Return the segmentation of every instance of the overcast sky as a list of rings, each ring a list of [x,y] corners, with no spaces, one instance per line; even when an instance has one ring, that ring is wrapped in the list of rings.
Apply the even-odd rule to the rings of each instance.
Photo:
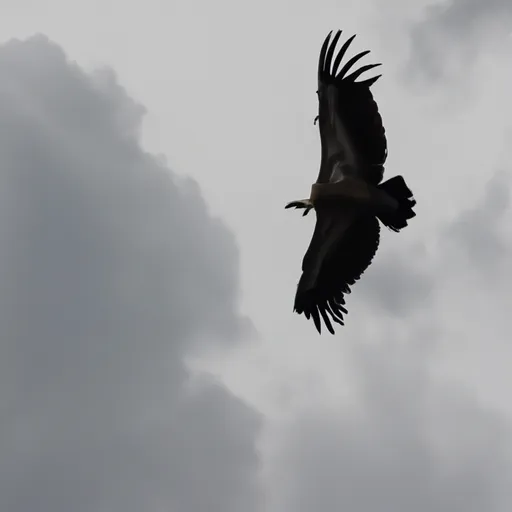
[[[229,0],[166,3],[7,1],[0,22],[0,355],[0,509],[15,512],[217,512],[381,512],[389,509],[398,512],[508,512],[512,505],[512,425],[509,312],[512,305],[511,167],[512,7],[505,1],[456,0],[434,5],[406,1],[289,2],[282,0],[245,5]],[[338,28],[357,35],[353,50],[372,49],[371,61],[382,62],[384,75],[374,88],[390,143],[386,175],[404,174],[418,201],[417,216],[401,234],[384,232],[377,258],[348,299],[347,325],[333,337],[318,336],[312,324],[291,311],[301,263],[315,220],[282,208],[287,201],[306,196],[317,173],[320,151],[316,116],[316,61],[325,33]]]

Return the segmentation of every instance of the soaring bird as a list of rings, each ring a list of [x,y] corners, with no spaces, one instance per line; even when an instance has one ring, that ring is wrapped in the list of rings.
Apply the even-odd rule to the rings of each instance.
[[[387,150],[387,140],[379,111],[370,89],[381,75],[357,81],[359,76],[381,64],[365,65],[348,74],[351,67],[370,51],[364,51],[351,58],[337,71],[355,35],[350,37],[340,48],[333,62],[336,46],[342,33],[339,29],[331,40],[332,30],[327,36],[321,48],[318,67],[318,91],[319,109],[317,118],[321,143],[321,162],[317,181],[312,186],[310,199],[289,202],[286,207],[304,209],[303,216],[313,209],[317,217],[313,236],[302,263],[302,273],[297,288],[293,311],[313,319],[316,329],[321,333],[322,321],[330,332],[334,335],[333,322],[344,325],[345,297],[373,260],[379,244],[380,222],[393,231],[399,232],[415,214],[413,208],[416,202],[403,177],[396,176],[382,183]]]

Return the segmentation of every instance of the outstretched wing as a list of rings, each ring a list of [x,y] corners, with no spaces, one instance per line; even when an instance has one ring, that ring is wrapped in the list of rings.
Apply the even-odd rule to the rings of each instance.
[[[342,31],[338,31],[330,42],[332,31],[327,36],[321,49],[318,68],[319,125],[322,149],[320,172],[317,179],[317,183],[326,183],[340,180],[344,175],[351,174],[376,185],[382,180],[387,152],[387,143],[381,117],[370,89],[381,75],[358,82],[354,81],[363,73],[381,64],[366,64],[350,74],[346,74],[359,59],[368,54],[369,50],[359,53],[347,61],[338,72],[341,62],[355,35],[351,37],[342,45],[333,62],[334,53]]]
[[[330,332],[334,334],[332,321],[344,326],[344,316],[346,312],[344,295],[351,292],[350,288],[361,276],[371,263],[378,248],[380,237],[380,227],[376,217],[369,215],[356,217],[345,211],[335,212],[330,207],[317,209],[317,222],[311,242],[303,261],[302,273],[296,293],[294,309],[297,313],[305,315],[307,319],[312,318],[320,334],[322,321]],[[329,231],[329,226],[336,224],[338,231]]]

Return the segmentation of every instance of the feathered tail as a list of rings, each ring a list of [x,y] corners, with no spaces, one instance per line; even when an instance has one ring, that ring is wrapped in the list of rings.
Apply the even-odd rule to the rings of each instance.
[[[379,214],[378,217],[385,226],[396,232],[408,225],[407,221],[417,214],[412,210],[416,203],[411,191],[407,186],[402,176],[396,176],[379,185],[378,188],[384,191],[398,201],[399,205],[398,209],[390,213]]]

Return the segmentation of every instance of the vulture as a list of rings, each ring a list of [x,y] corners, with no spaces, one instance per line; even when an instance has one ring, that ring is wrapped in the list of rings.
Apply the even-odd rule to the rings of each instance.
[[[406,227],[409,219],[415,216],[413,209],[416,202],[403,177],[399,175],[382,182],[387,151],[387,142],[381,116],[371,91],[373,85],[381,75],[355,81],[364,73],[381,64],[366,64],[349,73],[352,66],[371,51],[364,51],[341,63],[355,36],[348,38],[335,55],[336,47],[342,33],[340,29],[331,40],[332,30],[327,36],[321,48],[318,66],[318,94],[319,109],[314,124],[318,122],[321,145],[321,157],[320,168],[316,183],[312,185],[310,199],[289,202],[284,208],[304,209],[303,216],[311,210],[316,211],[316,224],[312,238],[302,262],[302,273],[296,291],[293,311],[312,319],[319,334],[322,332],[322,321],[330,333],[334,335],[333,322],[344,326],[345,296],[371,263],[378,248],[380,236],[380,222],[395,233]]]

